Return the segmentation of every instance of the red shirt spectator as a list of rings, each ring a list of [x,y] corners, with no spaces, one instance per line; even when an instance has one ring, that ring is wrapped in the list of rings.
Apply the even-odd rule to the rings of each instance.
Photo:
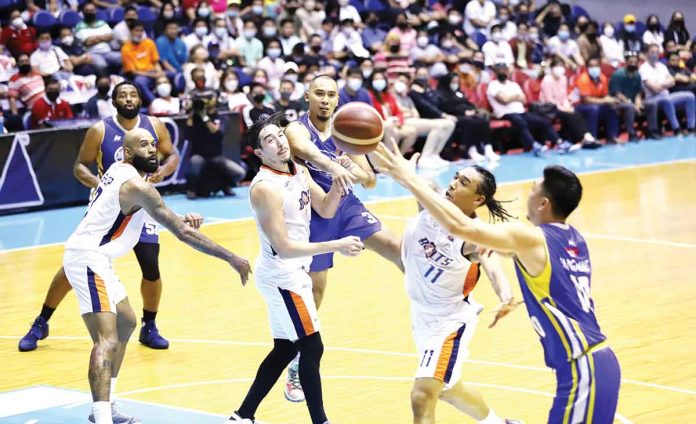
[[[382,100],[381,104],[371,90],[368,90],[368,93],[373,106],[379,113],[383,120],[385,120],[389,117],[395,117],[398,119],[399,125],[404,125],[404,118],[400,108],[399,108],[395,98],[385,89],[381,94]],[[388,107],[387,115],[383,109],[383,104]]]
[[[36,33],[35,28],[27,26],[22,20],[19,11],[14,11],[11,16],[11,24],[3,28],[0,37],[0,44],[5,45],[13,56],[16,56],[23,53],[30,55],[37,48]]]
[[[35,102],[31,110],[30,129],[42,128],[45,127],[45,122],[49,120],[62,119],[72,119],[74,116],[70,104],[65,100],[58,98],[55,102],[51,102],[44,94]]]

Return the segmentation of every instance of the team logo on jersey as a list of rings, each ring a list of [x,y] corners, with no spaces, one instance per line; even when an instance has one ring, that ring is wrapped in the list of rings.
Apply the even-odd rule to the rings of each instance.
[[[310,194],[309,190],[306,190],[301,193],[299,201],[300,203],[300,210],[303,210],[305,206],[309,205],[310,203]]]
[[[120,135],[116,135],[114,138],[114,142],[121,142],[122,138]]]
[[[577,258],[579,255],[579,251],[578,247],[570,246],[569,246],[565,248],[566,253],[572,258]]]
[[[117,162],[122,161],[124,156],[123,153],[123,146],[120,146],[114,153],[114,161]]]
[[[447,239],[451,242],[454,242],[455,238],[451,235],[447,235]]]
[[[419,244],[423,247],[425,257],[428,258],[432,257],[437,251],[435,244],[427,239],[428,238],[424,238],[419,240]]]

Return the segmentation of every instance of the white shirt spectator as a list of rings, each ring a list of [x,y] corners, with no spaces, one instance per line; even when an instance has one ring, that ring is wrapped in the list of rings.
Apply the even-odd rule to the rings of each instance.
[[[30,63],[32,67],[38,69],[39,73],[45,76],[54,74],[60,70],[65,60],[69,60],[69,58],[65,52],[59,47],[55,46],[51,46],[49,50],[45,51],[40,49],[35,50],[30,57]]]
[[[292,55],[292,50],[294,46],[302,41],[297,35],[293,35],[288,38],[280,37],[280,40],[283,52],[283,55],[288,56]]]
[[[87,39],[93,36],[113,35],[113,31],[105,21],[96,21],[94,26],[89,26],[83,22],[79,23],[76,27],[74,36],[84,44]],[[112,50],[108,42],[100,42],[85,48],[88,53],[101,54],[105,54],[111,52]]]
[[[577,54],[579,54],[579,49],[578,45],[575,40],[569,39],[564,42],[560,40],[558,36],[553,36],[547,41],[547,45],[549,52],[549,54],[553,55],[557,54],[561,54],[567,57],[573,57]]]
[[[152,101],[149,109],[149,113],[157,116],[176,115],[180,113],[180,102],[179,98],[175,97],[170,97],[169,100],[159,97]]]
[[[437,56],[443,52],[436,46],[431,43],[424,48],[417,46],[411,49],[410,50],[410,56],[411,60],[416,61],[423,60],[421,59]]]
[[[302,24],[302,28],[305,33],[308,37],[314,33],[318,33],[322,28],[322,23],[326,17],[326,13],[322,10],[318,11],[315,10],[311,12],[307,11],[305,8],[301,7],[296,11],[296,16],[301,20]]]
[[[120,51],[121,47],[130,39],[130,29],[125,21],[122,21],[115,25],[113,29],[114,36],[111,45],[114,50]],[[143,38],[148,38],[147,34],[143,32]]]
[[[489,0],[484,1],[483,5],[477,0],[472,0],[466,5],[464,14],[465,16],[464,29],[467,34],[470,34],[477,29],[471,22],[472,18],[483,21],[487,24],[491,22],[496,16],[496,8],[494,3]],[[485,28],[480,28],[480,31],[487,32]]]
[[[221,93],[221,101],[226,101],[228,105],[229,111],[240,112],[244,108],[252,105],[248,97],[245,93],[241,92],[231,93],[233,94],[225,93]]]
[[[502,28],[501,32],[503,36],[503,37],[506,41],[510,41],[511,40],[517,36],[517,26],[515,23],[511,21],[507,21],[505,25]]]
[[[347,47],[356,57],[369,58],[370,54],[365,48],[362,43],[362,39],[358,31],[352,30],[348,36],[341,30],[335,37],[333,41],[332,50],[334,52],[338,52],[342,51]]]
[[[664,33],[660,32],[655,33],[648,30],[643,33],[642,39],[643,43],[646,48],[652,44],[657,44],[659,47],[659,52],[663,54]]]
[[[624,50],[622,45],[619,41],[614,38],[610,38],[602,34],[599,39],[601,45],[604,52],[606,58],[615,69],[624,63]]]
[[[97,110],[100,118],[102,119],[110,117],[116,115],[117,112],[115,108],[111,99],[109,98],[108,100],[102,99],[97,99]]]
[[[285,62],[282,58],[277,58],[274,60],[267,56],[265,56],[257,62],[257,68],[262,69],[267,73],[269,84],[274,84],[273,88],[275,89],[279,86],[280,80],[283,75],[285,71]]]
[[[209,43],[213,40],[213,36],[209,34],[204,36],[202,39],[197,36],[194,31],[183,38],[184,43],[186,46],[188,52],[195,46],[199,44],[203,45],[207,49]]]
[[[662,85],[668,82],[672,77],[667,68],[662,62],[656,62],[654,66],[646,61],[639,67],[639,73],[644,86],[644,92],[645,90],[647,100],[657,97],[670,94],[667,88],[664,89],[658,93],[654,93],[645,86],[645,82],[649,81],[654,84]]]
[[[345,6],[340,7],[339,12],[339,22],[340,22],[346,19],[352,19],[354,23],[361,23],[362,21],[359,13],[355,7],[349,4]]]
[[[498,43],[492,41],[488,41],[482,46],[482,51],[484,55],[484,64],[487,66],[491,66],[497,63],[504,63],[510,66],[514,63],[514,56],[510,44],[506,41],[502,41]]]
[[[519,84],[509,80],[506,80],[504,84],[496,79],[490,82],[487,89],[487,94],[488,100],[493,110],[494,114],[497,118],[502,118],[504,115],[514,113],[525,113],[525,107],[522,101],[514,101],[507,104],[502,104],[495,99],[495,96],[501,93],[507,95],[524,94]]]

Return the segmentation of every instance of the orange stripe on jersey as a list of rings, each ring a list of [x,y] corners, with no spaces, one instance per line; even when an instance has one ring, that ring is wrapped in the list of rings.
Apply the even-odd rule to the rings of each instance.
[[[311,317],[301,296],[291,291],[289,291],[291,297],[301,321],[306,337],[312,334],[315,332],[312,321]]]
[[[471,263],[470,267],[464,281],[463,294],[465,297],[469,295],[469,293],[473,290],[477,283],[480,275],[480,269],[478,263]]]
[[[113,234],[110,239],[112,241],[116,239],[122,235],[131,219],[132,219],[133,215],[130,215],[125,217],[125,218],[120,225]]]
[[[107,292],[104,281],[99,275],[95,273],[94,276],[94,280],[98,296],[98,300],[101,308],[101,312],[106,312],[110,311],[110,304]]]
[[[434,379],[444,382],[447,371],[450,361],[451,357],[453,353],[454,342],[459,332],[455,331],[449,335],[443,344],[437,364],[434,376]]]

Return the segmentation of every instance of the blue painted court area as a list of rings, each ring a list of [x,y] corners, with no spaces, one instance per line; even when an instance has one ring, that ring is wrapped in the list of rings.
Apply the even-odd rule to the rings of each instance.
[[[68,424],[87,423],[91,408],[91,397],[89,393],[47,386],[36,386],[18,390],[0,393],[0,422],[4,424]],[[131,416],[140,418],[143,422],[157,424],[191,423],[202,424],[218,424],[228,418],[224,416],[143,402],[119,399],[117,403],[121,411]]]
[[[605,146],[597,150],[582,150],[570,155],[564,156],[552,152],[540,159],[529,154],[516,154],[503,156],[500,162],[495,168],[491,168],[499,183],[527,180],[540,177],[544,167],[550,164],[559,164],[567,167],[578,173],[604,171],[644,165],[696,159],[696,137],[692,136],[687,138],[667,138],[657,141],[646,141],[624,145]],[[84,206],[4,216],[0,217],[0,251],[56,243],[64,242],[78,224],[84,213]],[[165,201],[177,214],[193,211],[203,214],[207,222],[247,218],[251,217],[247,188],[236,189],[237,196],[233,198],[217,198],[189,201],[182,195],[165,196]],[[356,194],[365,202],[385,200],[408,195],[409,193],[389,179],[380,178],[375,189],[367,190],[357,187]],[[468,165],[463,161],[429,175],[442,186],[446,185],[457,168]]]

